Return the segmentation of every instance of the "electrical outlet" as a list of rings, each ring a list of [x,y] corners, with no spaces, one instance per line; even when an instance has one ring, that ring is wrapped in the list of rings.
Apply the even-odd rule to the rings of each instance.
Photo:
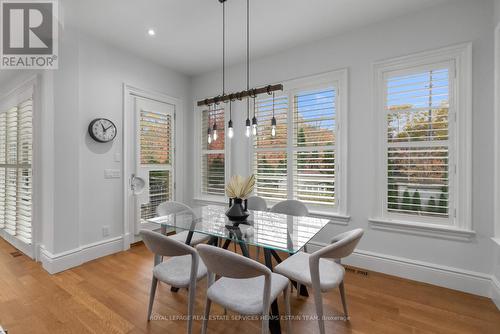
[[[110,227],[106,225],[107,226],[103,226],[102,229],[102,233],[103,237],[105,237],[109,236],[110,232]]]

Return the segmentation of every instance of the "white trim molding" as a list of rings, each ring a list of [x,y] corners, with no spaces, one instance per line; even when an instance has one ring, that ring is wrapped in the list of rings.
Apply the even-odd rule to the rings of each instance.
[[[471,148],[472,136],[472,43],[464,43],[429,51],[421,52],[374,63],[373,67],[374,81],[374,114],[377,121],[377,137],[375,143],[377,174],[373,205],[372,222],[374,227],[393,230],[397,227],[401,230],[408,230],[409,225],[414,225],[413,232],[423,232],[426,228],[430,231],[448,235],[452,234],[456,237],[469,237],[474,235],[471,216],[472,204],[471,196],[472,164]],[[387,123],[385,114],[381,112],[385,107],[385,92],[384,85],[385,79],[389,73],[404,73],[424,69],[432,68],[432,66],[440,66],[449,68],[450,72],[450,91],[449,180],[449,217],[445,219],[419,215],[399,214],[388,212],[386,196],[388,189],[386,180],[387,160],[387,137],[386,133]],[[436,229],[439,224],[442,228]],[[452,127],[452,122],[457,122]]]
[[[495,61],[494,66],[494,157],[495,161],[494,176],[494,203],[499,203],[500,199],[500,23],[496,27],[494,36],[495,40],[495,53],[494,57]],[[494,236],[500,238],[500,205],[494,205]]]
[[[500,281],[496,276],[492,276],[492,281],[491,296],[490,296],[492,300],[500,311]]]
[[[488,274],[421,261],[363,250],[356,249],[352,255],[346,258],[343,262],[348,265],[372,271],[426,283],[442,287],[491,298],[492,292],[493,277]],[[309,242],[311,251],[324,247],[326,244],[318,242]]]
[[[64,252],[53,254],[44,248],[44,246],[40,246],[40,258],[43,268],[51,274],[55,274],[80,265],[86,262],[122,251],[123,247],[124,238],[121,236],[89,244]]]
[[[469,241],[476,236],[476,232],[471,230],[457,228],[434,224],[427,224],[415,222],[411,222],[397,221],[385,219],[369,219],[370,224],[373,229],[403,233],[411,234],[429,237],[462,241]]]

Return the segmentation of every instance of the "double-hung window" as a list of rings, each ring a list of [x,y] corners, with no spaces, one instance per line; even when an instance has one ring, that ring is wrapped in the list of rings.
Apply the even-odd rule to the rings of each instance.
[[[461,46],[412,56],[381,63],[376,65],[377,84],[377,99],[376,110],[382,149],[379,153],[379,165],[382,169],[379,173],[381,180],[376,190],[379,198],[379,215],[389,220],[394,221],[468,228],[465,222],[458,220],[459,215],[465,221],[468,210],[467,195],[460,192],[468,190],[467,138],[469,135],[466,127],[459,123],[470,120],[470,111],[467,105],[467,72],[466,61],[468,46]]]
[[[201,176],[198,192],[202,197],[225,196],[225,162],[226,158],[225,149],[225,113],[223,103],[209,109],[207,108],[201,112],[201,120],[199,129],[200,133],[199,139],[201,140],[201,154],[200,158],[201,166]],[[208,137],[208,131],[209,127],[211,139],[209,144]],[[216,124],[216,133],[213,129],[214,124]],[[216,136],[214,137],[215,132]]]
[[[287,199],[296,199],[305,203],[312,212],[345,214],[345,171],[343,167],[346,161],[346,94],[347,71],[343,70],[318,76],[290,81],[284,83],[285,91],[275,95],[273,109],[273,96],[267,95],[257,98],[255,107],[258,124],[258,130],[253,142],[253,172],[256,177],[255,194],[264,198],[271,203]],[[276,136],[272,136],[271,129],[273,110],[276,121]],[[340,128],[341,119],[343,123]]]

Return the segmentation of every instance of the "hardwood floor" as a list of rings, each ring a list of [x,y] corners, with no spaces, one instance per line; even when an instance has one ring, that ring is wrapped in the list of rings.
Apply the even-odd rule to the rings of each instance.
[[[42,269],[40,264],[33,262],[23,255],[15,257],[10,254],[16,250],[0,239],[0,324],[12,334],[49,333],[185,333],[186,323],[182,320],[162,320],[146,321],[146,315],[151,275],[152,256],[143,245],[136,246],[127,251],[90,262],[71,270],[51,276]],[[351,318],[349,322],[339,321],[330,321],[326,324],[328,333],[454,333],[500,333],[500,313],[489,299],[455,291],[371,272],[367,276],[350,269],[346,277],[346,289]],[[167,286],[160,284],[153,312],[159,316],[185,315],[187,306],[187,294],[185,289],[173,294]],[[209,322],[209,333],[255,333],[259,331],[259,321],[214,320]],[[313,298],[299,298],[292,296],[292,314],[305,316],[314,314]],[[339,294],[336,290],[324,295],[326,315],[343,315]],[[293,321],[293,333],[317,333],[317,323],[312,320]],[[196,314],[202,315],[206,283],[202,281],[197,292]],[[224,311],[215,305],[212,309],[212,315],[223,315]],[[195,321],[194,333],[199,333],[201,321]],[[284,309],[280,297],[280,311]]]

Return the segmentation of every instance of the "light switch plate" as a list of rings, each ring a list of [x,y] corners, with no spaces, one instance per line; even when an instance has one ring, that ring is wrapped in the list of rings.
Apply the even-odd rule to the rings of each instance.
[[[121,173],[119,169],[105,169],[104,171],[104,175],[105,179],[117,179],[121,177]]]

